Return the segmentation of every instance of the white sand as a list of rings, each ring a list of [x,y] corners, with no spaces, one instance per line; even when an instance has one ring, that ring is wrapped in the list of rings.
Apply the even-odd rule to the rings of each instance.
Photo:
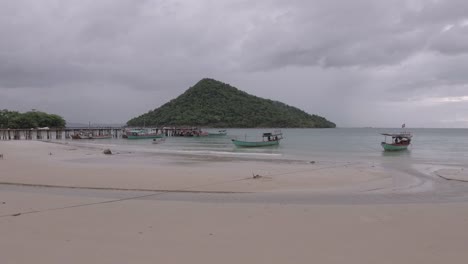
[[[53,192],[20,190],[4,188],[0,193],[0,263],[78,263],[333,263],[425,263],[465,263],[468,258],[468,203],[377,205],[312,205],[264,203],[226,203],[218,201],[195,202],[164,200],[129,200],[111,203],[93,204],[111,199],[72,194],[58,194]],[[0,142],[0,151],[6,158],[0,161],[0,181],[30,184],[124,188],[163,189],[183,189],[221,191],[286,192],[327,190],[329,194],[337,190],[356,191],[373,186],[389,187],[388,174],[380,168],[361,164],[350,164],[345,167],[338,164],[295,165],[256,163],[194,163],[190,165],[159,164],[156,157],[142,158],[129,155],[104,156],[97,151],[37,142]],[[255,170],[274,175],[269,178],[242,180]],[[85,204],[89,206],[61,208]],[[26,213],[18,216],[10,216],[16,213]],[[316,165],[316,170],[308,169]]]
[[[294,263],[447,263],[465,263],[468,256],[466,249],[468,238],[468,204],[360,206],[326,206],[199,203],[160,201],[132,201],[97,205],[0,218],[0,247],[2,263],[78,263]],[[7,202],[40,209],[46,203],[55,206],[86,202],[90,200],[49,195],[8,193],[3,192],[0,199]],[[13,205],[8,212],[14,212]]]

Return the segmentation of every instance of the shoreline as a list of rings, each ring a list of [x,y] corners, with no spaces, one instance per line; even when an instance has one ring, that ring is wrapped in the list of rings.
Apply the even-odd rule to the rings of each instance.
[[[354,164],[348,163],[284,163],[273,161],[248,161],[238,160],[213,162],[210,158],[206,159],[191,159],[142,155],[138,153],[111,155],[103,155],[100,149],[81,148],[76,146],[38,142],[7,142],[2,145],[2,151],[6,152],[5,159],[1,160],[4,173],[0,177],[0,182],[27,184],[64,186],[77,187],[131,189],[176,190],[238,192],[255,192],[297,190],[305,189],[318,190],[341,187],[347,187],[381,180],[387,176],[376,166],[365,163]],[[351,173],[354,177],[345,177]],[[260,176],[255,180],[254,175]]]
[[[435,172],[460,176],[462,171],[456,166],[442,168],[440,164],[405,164],[396,167],[391,163],[348,163],[318,162],[314,164],[297,164],[235,161],[231,162],[191,161],[143,155],[136,153],[105,156],[101,151],[56,144],[19,142],[6,143],[0,142],[0,152],[7,155],[0,162],[0,182],[11,181],[12,185],[0,184],[0,246],[5,263],[35,263],[39,264],[62,263],[190,263],[308,263],[313,262],[334,264],[343,263],[357,264],[364,263],[465,263],[468,256],[465,246],[468,242],[468,232],[465,227],[468,219],[468,183],[447,181],[437,176]],[[173,192],[137,190],[163,186]],[[104,189],[124,187],[129,190]],[[263,176],[254,179],[252,173]],[[42,183],[43,187],[29,186]],[[179,192],[184,188],[191,191]]]
[[[130,150],[123,148],[126,145],[119,145],[121,146],[102,144],[100,145],[87,143],[50,141],[41,141],[46,143],[70,146],[86,149],[102,151],[107,148],[116,150],[114,155],[121,155],[130,154],[151,156],[165,158],[188,158],[192,160],[209,161],[217,162],[218,161],[253,161],[251,160],[262,162],[275,162],[287,164],[306,164],[312,162],[309,160],[305,160],[289,158],[283,158],[282,154],[256,153],[229,152],[199,151],[168,150],[149,151],[149,149],[141,150]]]
[[[152,192],[221,193],[231,194],[242,193],[284,193],[318,195],[359,195],[363,193],[376,195],[411,194],[421,194],[428,193],[428,197],[433,193],[451,194],[453,189],[448,188],[449,180],[443,177],[449,174],[439,175],[450,165],[441,165],[401,163],[397,166],[391,163],[359,162],[282,162],[267,160],[251,160],[233,159],[228,162],[209,158],[193,157],[187,161],[184,156],[148,155],[138,152],[109,155],[102,154],[103,148],[92,148],[53,142],[14,141],[1,143],[2,149],[7,154],[1,162],[0,184],[48,188],[57,188]],[[461,182],[460,188],[465,188]]]

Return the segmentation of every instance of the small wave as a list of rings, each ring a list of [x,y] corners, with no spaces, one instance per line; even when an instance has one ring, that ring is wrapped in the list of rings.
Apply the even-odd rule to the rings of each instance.
[[[91,143],[87,142],[85,143],[79,142],[81,143],[75,142],[68,144],[74,146],[96,147],[107,147],[105,148],[114,147],[120,147],[123,145],[111,144],[107,144]]]
[[[271,153],[247,152],[236,152],[216,151],[211,151],[208,150],[204,151],[180,151],[182,152],[192,154],[200,154],[217,155],[221,155],[240,156],[276,156],[278,157],[283,155],[281,154],[275,153]]]
[[[162,149],[140,148],[133,148],[130,150],[137,152],[148,153],[165,154],[188,155],[196,155],[219,156],[248,156],[255,157],[253,156],[260,157],[279,157],[283,155],[278,153],[274,153],[244,152],[231,152],[227,151],[207,150],[180,150]],[[128,150],[130,149],[125,149]]]

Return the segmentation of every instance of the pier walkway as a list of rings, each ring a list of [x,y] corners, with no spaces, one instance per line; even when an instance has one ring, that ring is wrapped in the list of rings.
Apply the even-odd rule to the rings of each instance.
[[[123,128],[103,127],[101,128],[53,128],[45,129],[41,128],[35,129],[0,129],[0,140],[44,140],[67,139],[71,139],[71,135],[74,135],[75,133],[84,132],[91,133],[94,135],[111,135],[115,138],[121,137],[123,133]]]
[[[71,136],[82,132],[87,134],[91,134],[96,136],[103,135],[112,135],[112,138],[122,138],[126,131],[138,128],[120,127],[68,127],[64,128],[42,128],[20,129],[8,129],[0,128],[0,140],[50,140],[71,139]],[[189,131],[192,135],[194,131],[201,132],[200,128],[192,127],[174,127],[152,128],[144,128],[150,130],[166,135],[164,136],[182,136]]]

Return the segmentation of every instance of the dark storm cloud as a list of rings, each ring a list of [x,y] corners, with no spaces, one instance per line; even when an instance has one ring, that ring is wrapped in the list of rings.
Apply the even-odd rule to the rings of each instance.
[[[177,95],[203,77],[213,77],[230,83],[250,93],[296,105],[308,112],[322,114],[341,125],[393,125],[393,121],[384,120],[378,116],[400,115],[403,109],[415,111],[414,124],[424,126],[448,126],[451,119],[438,114],[439,121],[424,118],[425,113],[457,113],[456,125],[468,117],[462,113],[464,96],[468,95],[467,78],[464,70],[468,64],[468,2],[459,0],[400,0],[392,1],[360,0],[351,1],[323,0],[308,1],[304,0],[218,1],[132,0],[70,1],[48,0],[19,0],[0,2],[0,108],[26,110],[33,108],[53,111],[62,114],[71,121],[86,122],[91,119],[102,122],[124,122],[136,115],[157,107]],[[78,110],[84,105],[100,115],[90,115]]]
[[[260,37],[250,39],[250,43],[246,44],[247,49],[255,50],[254,59],[264,64],[253,63],[254,66],[261,68],[275,68],[290,65],[316,65],[326,67],[347,67],[352,66],[367,67],[397,64],[420,52],[435,51],[446,54],[464,53],[468,50],[467,27],[462,25],[467,18],[466,12],[460,11],[468,9],[468,1],[423,1],[419,4],[415,1],[305,1],[301,4],[297,1],[285,6],[284,14],[275,17],[257,26],[256,30]],[[450,30],[442,32],[447,25],[456,25]]]

